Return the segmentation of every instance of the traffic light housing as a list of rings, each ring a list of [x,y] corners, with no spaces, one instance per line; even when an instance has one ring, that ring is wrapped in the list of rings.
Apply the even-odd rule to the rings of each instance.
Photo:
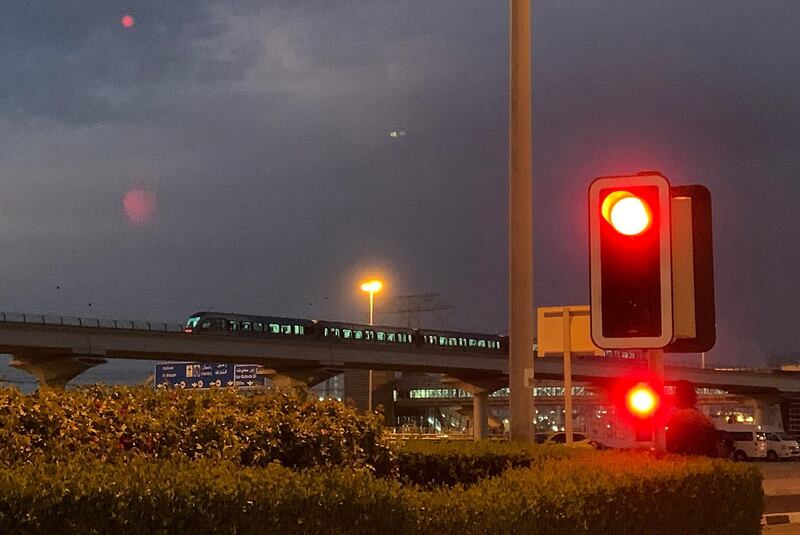
[[[673,340],[671,253],[671,238],[670,185],[666,178],[655,172],[625,177],[602,177],[593,181],[589,189],[592,339],[598,347],[609,349],[624,348],[663,348]]]
[[[701,352],[711,350],[715,341],[715,316],[711,202],[709,190],[699,185],[671,187],[667,179],[658,172],[645,172],[632,176],[601,177],[593,181],[589,189],[590,243],[591,335],[595,344],[603,349],[662,348],[667,352]]]

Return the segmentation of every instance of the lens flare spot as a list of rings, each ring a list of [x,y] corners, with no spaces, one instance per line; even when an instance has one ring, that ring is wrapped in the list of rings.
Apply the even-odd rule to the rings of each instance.
[[[121,19],[121,23],[124,28],[128,29],[133,27],[135,21],[133,16],[129,14],[125,14]]]
[[[156,197],[153,192],[140,188],[136,188],[128,191],[124,196],[122,202],[125,216],[128,221],[134,225],[138,225],[146,223],[151,220],[155,213],[156,207]]]

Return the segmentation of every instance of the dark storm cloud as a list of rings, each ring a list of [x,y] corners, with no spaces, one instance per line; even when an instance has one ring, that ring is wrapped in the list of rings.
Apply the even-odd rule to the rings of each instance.
[[[366,306],[355,285],[360,273],[381,268],[391,280],[388,294],[437,292],[456,307],[443,326],[492,332],[505,329],[507,164],[507,6],[505,2],[223,2],[184,0],[165,2],[12,2],[0,20],[0,164],[2,244],[9,253],[2,291],[7,308],[84,313],[99,315],[181,318],[197,307],[360,320]],[[678,184],[703,182],[711,188],[715,205],[719,342],[713,356],[724,363],[795,348],[793,304],[800,298],[792,269],[800,260],[793,246],[798,232],[797,152],[800,36],[794,29],[800,7],[792,3],[708,2],[558,2],[534,2],[534,127],[536,298],[538,305],[586,303],[587,297],[585,190],[593,176],[656,168]],[[147,187],[158,196],[158,211],[151,223],[131,228],[121,215],[121,196],[132,187]],[[137,21],[126,31],[118,19],[129,11]]]

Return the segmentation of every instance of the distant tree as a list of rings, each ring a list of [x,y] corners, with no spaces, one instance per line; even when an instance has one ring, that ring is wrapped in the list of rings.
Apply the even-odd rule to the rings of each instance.
[[[695,409],[697,402],[697,395],[693,384],[688,381],[678,381],[675,385],[675,404],[678,409]]]
[[[713,422],[708,418],[694,409],[690,408],[683,408],[674,413],[667,419],[666,448],[668,452],[689,455],[701,455],[711,457],[720,457],[719,439]]]

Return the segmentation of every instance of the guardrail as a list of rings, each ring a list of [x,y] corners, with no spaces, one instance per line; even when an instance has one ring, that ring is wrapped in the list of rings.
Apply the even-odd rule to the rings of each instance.
[[[179,323],[138,320],[105,319],[41,314],[20,313],[0,312],[0,323],[16,323],[65,326],[135,330],[159,332],[183,332],[183,325]]]

